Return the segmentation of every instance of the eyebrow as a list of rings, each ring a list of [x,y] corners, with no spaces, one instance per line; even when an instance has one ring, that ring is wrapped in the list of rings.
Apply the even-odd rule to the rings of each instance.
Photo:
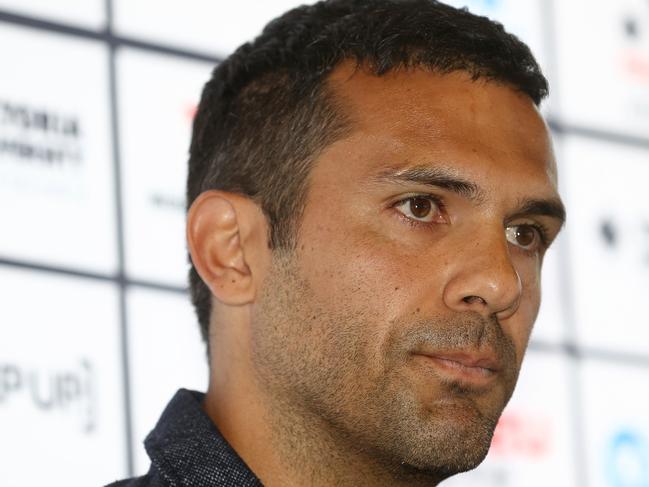
[[[374,182],[385,183],[410,184],[414,183],[449,190],[469,200],[478,205],[484,202],[485,192],[475,183],[462,178],[456,172],[443,167],[415,166],[403,169],[396,169],[392,168],[382,171],[373,178]],[[562,227],[566,220],[566,210],[560,199],[555,198],[547,199],[524,199],[518,202],[518,207],[512,214],[517,217],[533,215],[540,216],[547,216],[559,220]]]
[[[460,177],[454,172],[446,168],[440,167],[418,166],[401,169],[388,169],[381,172],[372,179],[376,182],[383,183],[412,184],[413,183],[442,188],[453,192],[478,204],[484,200],[484,194],[477,184]]]
[[[547,216],[559,220],[562,227],[565,223],[566,219],[566,210],[561,200],[554,198],[550,199],[525,199],[519,203],[519,208],[515,213],[516,216],[536,215],[541,216]]]

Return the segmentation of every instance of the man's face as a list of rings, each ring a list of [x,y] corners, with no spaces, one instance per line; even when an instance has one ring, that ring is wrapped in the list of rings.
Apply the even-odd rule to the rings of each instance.
[[[313,431],[324,430],[339,442],[392,468],[435,473],[443,477],[476,467],[486,455],[497,419],[512,394],[540,301],[540,272],[545,249],[561,228],[556,170],[547,130],[531,99],[509,87],[491,82],[472,82],[464,72],[438,76],[422,70],[406,71],[376,77],[342,66],[329,81],[353,122],[349,135],[328,147],[314,163],[295,252],[274,255],[272,268],[263,285],[252,319],[253,361],[263,387],[290,413],[313,419]]]

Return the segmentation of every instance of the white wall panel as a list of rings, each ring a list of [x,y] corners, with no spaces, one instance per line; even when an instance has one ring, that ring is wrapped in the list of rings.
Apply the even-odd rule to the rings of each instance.
[[[4,268],[0,270],[0,429],[0,483],[4,487],[20,487],[28,485],[57,485],[76,486],[101,485],[126,474],[125,429],[117,286],[113,284]]]
[[[74,40],[62,35],[4,25],[0,31],[0,63],[4,66],[0,86],[0,226],[2,233],[0,240],[0,255],[7,257],[87,270],[111,273],[117,268],[113,167],[110,128],[107,48],[102,43]]]
[[[566,138],[563,152],[569,222],[570,261],[573,272],[573,293],[579,343],[586,346],[628,352],[649,354],[649,318],[643,307],[649,287],[649,199],[647,195],[647,183],[649,179],[649,150],[639,149],[578,138]]]
[[[167,57],[133,50],[120,50],[117,57],[118,72],[121,154],[126,265],[127,274],[132,278],[157,281],[180,286],[186,286],[188,268],[185,240],[185,193],[189,144],[193,119],[203,86],[210,76],[212,64]]]
[[[106,17],[105,0],[0,0],[0,10],[5,10],[12,13],[33,16],[42,19],[64,23],[92,29],[99,30],[105,27]]]
[[[649,3],[645,0],[572,0],[554,2],[556,11],[555,22],[557,34],[558,78],[561,118],[569,123],[634,134],[645,137],[649,134]]]
[[[583,394],[583,421],[585,428],[588,483],[592,487],[642,487],[649,486],[649,412],[649,371],[646,367],[639,368],[592,360],[586,360],[582,366]]]
[[[202,342],[195,314],[187,296],[180,294],[136,288],[130,288],[127,297],[129,332],[129,351],[131,394],[133,411],[135,467],[138,474],[144,474],[149,470],[150,461],[141,443],[155,425],[165,406],[180,387],[206,392],[208,381],[208,369],[205,346]]]
[[[542,293],[541,306],[532,332],[531,341],[537,340],[546,343],[558,344],[566,340],[569,336],[567,329],[568,325],[564,311],[565,310],[563,298],[564,287],[562,267],[562,254],[565,250],[561,235],[553,244],[546,254],[543,264],[542,273]]]
[[[213,0],[186,0],[182,2],[162,2],[155,0],[115,0],[115,13],[116,29],[120,34],[153,40],[165,44],[171,44],[220,56],[227,56],[240,45],[256,37],[267,22],[285,11],[302,4],[314,3],[314,1],[284,0],[239,0],[235,1]],[[153,17],[150,12],[156,12]]]

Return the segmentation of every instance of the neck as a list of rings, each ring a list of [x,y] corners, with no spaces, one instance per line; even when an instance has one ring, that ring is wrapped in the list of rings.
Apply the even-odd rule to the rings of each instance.
[[[349,437],[321,418],[298,407],[289,400],[290,395],[275,391],[268,391],[253,378],[254,374],[241,374],[241,367],[235,372],[225,365],[213,363],[209,389],[205,401],[204,408],[229,443],[266,487],[341,486],[436,486],[444,477],[436,478],[398,464],[392,465],[378,454],[364,450],[354,438]],[[241,355],[236,360],[241,365]]]

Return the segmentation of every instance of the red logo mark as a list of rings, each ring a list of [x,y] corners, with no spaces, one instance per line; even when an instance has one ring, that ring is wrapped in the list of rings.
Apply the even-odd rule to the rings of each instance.
[[[534,416],[520,412],[514,412],[510,411],[503,414],[498,422],[491,445],[490,454],[495,456],[514,457],[525,457],[536,459],[544,456],[549,452],[552,441],[551,436],[552,432],[551,421],[547,418]]]

